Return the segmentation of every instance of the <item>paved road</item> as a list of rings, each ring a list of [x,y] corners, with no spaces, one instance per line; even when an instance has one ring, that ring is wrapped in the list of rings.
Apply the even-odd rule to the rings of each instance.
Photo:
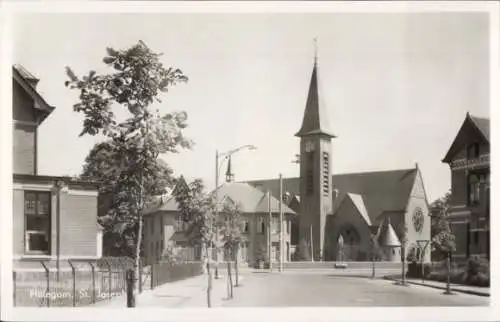
[[[379,279],[374,280],[361,277],[335,275],[327,271],[319,271],[306,273],[299,271],[289,271],[285,273],[248,272],[241,288],[236,289],[234,299],[224,303],[224,306],[239,307],[257,306],[270,307],[297,306],[393,306],[485,306],[489,305],[489,298],[465,294],[443,295],[441,290],[416,285],[406,286],[393,285],[393,282]]]

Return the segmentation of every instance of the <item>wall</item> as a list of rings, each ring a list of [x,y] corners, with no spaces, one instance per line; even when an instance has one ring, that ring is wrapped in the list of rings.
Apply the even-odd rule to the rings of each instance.
[[[326,260],[330,261],[337,259],[338,238],[341,231],[344,227],[351,226],[356,230],[359,236],[360,240],[358,247],[359,251],[365,253],[367,257],[363,260],[369,260],[369,256],[371,248],[370,230],[367,224],[349,197],[346,197],[340,206],[335,215],[329,223],[327,232],[329,241],[328,243],[328,247],[325,251]]]
[[[431,224],[430,212],[426,198],[423,181],[419,171],[416,176],[413,188],[410,195],[405,215],[405,221],[407,229],[407,240],[406,251],[414,247],[418,247],[417,240],[430,240],[431,238],[430,234]],[[413,215],[418,207],[422,210],[424,217],[424,221],[422,229],[420,232],[417,231],[413,222]],[[424,259],[426,262],[430,261],[430,252],[431,246],[428,245],[425,252]]]
[[[17,82],[13,80],[13,118],[15,122],[13,127],[13,172],[19,174],[36,174],[36,128],[34,110],[33,106],[34,102],[31,98]],[[16,122],[17,121],[23,122],[21,124]]]
[[[13,194],[13,252],[15,257],[27,258],[31,256],[25,256],[24,242],[25,234],[24,195],[27,190],[51,192],[51,227],[50,254],[45,257],[50,256],[54,259],[57,254],[57,239],[58,233],[60,240],[60,256],[65,258],[69,257],[74,258],[93,258],[97,256],[97,191],[95,191],[62,188],[61,192],[60,203],[60,228],[58,232],[57,219],[57,191],[50,180],[42,183],[24,183],[15,182]]]
[[[90,191],[72,191],[66,192],[63,190],[61,194],[61,204],[60,208],[61,212],[60,225],[61,228],[60,235],[61,256],[97,256],[97,250],[97,195],[87,195]],[[56,229],[55,224],[52,228]]]

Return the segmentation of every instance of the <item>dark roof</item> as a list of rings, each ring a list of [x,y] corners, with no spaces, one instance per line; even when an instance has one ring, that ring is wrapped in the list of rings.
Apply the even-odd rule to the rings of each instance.
[[[334,215],[347,193],[356,194],[361,196],[369,216],[372,223],[375,224],[375,220],[383,211],[402,211],[406,209],[407,203],[418,172],[417,168],[405,169],[388,171],[366,172],[332,175],[332,182],[333,188],[338,190],[338,196],[333,201],[333,213]],[[249,184],[258,187],[262,186],[263,190],[270,189],[274,197],[279,195],[279,179],[272,179],[270,180],[262,180],[248,181]],[[283,180],[283,191],[287,191],[294,195],[299,195],[299,178],[287,178]]]
[[[316,134],[322,134],[331,137],[335,137],[330,130],[328,122],[328,117],[326,113],[325,106],[321,93],[318,78],[317,65],[315,61],[313,68],[305,110],[301,129],[295,134],[299,137]]]
[[[13,174],[13,178],[14,182],[45,182],[43,183],[49,182],[62,181],[69,185],[74,186],[79,186],[83,188],[89,188],[98,189],[100,185],[100,182],[92,181],[87,181],[65,176],[49,176],[41,175],[19,174]]]
[[[468,142],[471,138],[476,138],[481,140],[485,143],[490,144],[490,121],[488,118],[484,118],[473,116],[467,113],[466,117],[445,156],[441,162],[450,163],[455,154],[461,150]]]
[[[34,101],[34,108],[41,112],[40,115],[41,115],[40,124],[51,113],[52,113],[55,107],[48,104],[44,99],[37,91],[34,86],[39,80],[36,78],[23,67],[19,65],[14,65],[12,69],[13,75],[14,80],[27,92]]]

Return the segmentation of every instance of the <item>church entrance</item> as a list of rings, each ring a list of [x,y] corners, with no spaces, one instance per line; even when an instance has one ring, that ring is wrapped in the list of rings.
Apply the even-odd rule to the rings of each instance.
[[[349,225],[343,227],[339,232],[337,239],[337,250],[336,261],[359,261],[364,260],[363,255],[361,248],[361,239],[359,234],[353,226]]]

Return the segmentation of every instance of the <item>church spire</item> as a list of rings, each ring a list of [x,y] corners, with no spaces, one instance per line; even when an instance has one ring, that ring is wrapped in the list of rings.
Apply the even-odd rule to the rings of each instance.
[[[331,137],[335,137],[329,129],[328,120],[320,90],[318,81],[317,46],[317,39],[314,37],[314,62],[312,74],[310,82],[308,95],[301,129],[296,134],[296,136],[301,137],[314,134],[322,134]]]

